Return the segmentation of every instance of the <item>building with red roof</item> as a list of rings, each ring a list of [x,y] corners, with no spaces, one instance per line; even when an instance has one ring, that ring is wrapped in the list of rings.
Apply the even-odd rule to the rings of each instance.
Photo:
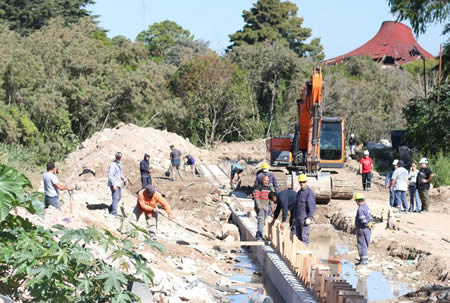
[[[374,60],[385,64],[396,65],[401,65],[423,58],[428,59],[434,56],[422,48],[416,40],[410,28],[406,25],[399,22],[389,21],[385,21],[376,35],[366,43],[360,47],[343,55],[323,61],[326,65],[341,63],[347,58],[357,56],[369,56]]]

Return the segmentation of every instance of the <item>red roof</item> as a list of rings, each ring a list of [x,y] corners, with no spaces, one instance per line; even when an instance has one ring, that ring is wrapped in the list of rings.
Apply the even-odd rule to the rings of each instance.
[[[388,21],[383,22],[379,31],[373,38],[359,48],[338,57],[324,61],[325,64],[330,64],[341,63],[346,58],[356,56],[368,56],[377,61],[381,61],[385,63],[398,64],[405,64],[417,60],[421,58],[419,52],[423,55],[425,59],[435,57],[420,46],[414,37],[410,28],[400,22]]]

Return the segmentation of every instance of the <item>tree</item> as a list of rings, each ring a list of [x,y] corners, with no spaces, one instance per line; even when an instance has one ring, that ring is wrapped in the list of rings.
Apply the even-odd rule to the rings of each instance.
[[[248,86],[252,93],[256,98],[258,106],[258,113],[264,123],[265,129],[265,136],[269,136],[274,128],[277,130],[281,129],[286,132],[293,131],[296,119],[296,101],[299,96],[301,87],[304,83],[311,72],[311,63],[304,59],[299,59],[297,55],[291,50],[277,42],[266,42],[255,45],[247,45],[234,48],[228,55],[231,60],[247,71]]]
[[[194,38],[189,31],[184,29],[179,25],[172,21],[166,20],[159,23],[154,23],[149,26],[148,30],[143,31],[138,34],[136,41],[142,42],[148,47],[151,56],[158,58],[164,58],[169,50],[171,48],[181,41],[192,41]]]
[[[84,8],[88,5],[94,4],[95,0],[24,0],[20,1],[14,0],[4,0],[0,2],[0,18],[6,21],[9,25],[10,29],[14,30],[22,34],[28,34],[33,31],[39,29],[48,24],[49,20],[56,17],[63,17],[66,24],[76,23],[82,18],[90,15],[90,12]]]
[[[236,66],[212,53],[199,57],[180,66],[173,78],[171,86],[174,93],[179,99],[184,113],[183,117],[184,125],[184,135],[190,137],[193,142],[208,146],[217,141],[235,139],[239,136],[245,139],[249,131],[243,122],[252,119],[251,106],[248,102],[245,78],[245,73]]]
[[[419,97],[412,98],[403,110],[404,116],[407,122],[407,129],[409,141],[424,154],[435,155],[441,151],[446,155],[450,150],[450,134],[448,131],[448,125],[450,125],[450,84],[444,83],[440,89],[433,90],[427,98]],[[439,102],[437,102],[438,98],[439,95]]]
[[[279,0],[258,0],[249,11],[245,10],[243,16],[245,23],[244,28],[229,36],[232,43],[229,47],[229,50],[237,46],[252,45],[266,41],[271,42],[277,41],[280,44],[288,47],[302,57],[310,56],[317,60],[324,59],[323,49],[320,43],[320,39],[314,39],[309,45],[305,42],[311,35],[311,29],[302,27],[303,18],[297,16],[298,10],[297,6],[293,3],[289,1],[282,2]]]
[[[445,0],[388,0],[388,3],[391,8],[391,13],[398,14],[398,18],[400,21],[405,20],[409,20],[416,35],[426,32],[427,25],[436,22],[442,23],[448,21],[447,18],[450,13],[450,2]]]
[[[361,142],[373,141],[377,142],[381,139],[390,137],[390,131],[394,129],[403,129],[406,123],[402,116],[402,108],[407,104],[409,99],[421,93],[421,87],[408,72],[393,68],[385,68],[368,57],[352,57],[343,63],[324,70],[324,101],[322,105],[324,116],[338,116],[344,118],[347,135],[354,132]]]

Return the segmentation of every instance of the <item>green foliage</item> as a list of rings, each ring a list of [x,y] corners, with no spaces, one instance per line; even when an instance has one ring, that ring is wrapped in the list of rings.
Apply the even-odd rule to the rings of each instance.
[[[274,125],[276,131],[283,130],[285,134],[290,131],[293,132],[296,119],[296,101],[299,96],[299,89],[304,83],[312,70],[312,64],[304,59],[300,58],[291,50],[277,42],[270,43],[265,42],[255,45],[247,45],[238,47],[234,47],[232,51],[228,53],[229,58],[243,69],[247,71],[247,84],[250,90],[257,102],[257,110],[264,127],[265,136],[270,136]]]
[[[407,71],[414,77],[423,77],[424,70],[423,65],[423,60],[418,60],[402,65],[401,68],[406,70]],[[439,60],[434,58],[429,59],[425,60],[425,70],[426,74],[429,74],[431,70],[437,68],[439,64]],[[429,75],[426,76],[429,77]]]
[[[295,4],[289,1],[271,0],[258,0],[249,11],[245,10],[243,16],[245,24],[243,29],[233,34],[229,35],[232,44],[229,49],[239,46],[252,45],[266,41],[269,42],[277,42],[282,45],[288,47],[302,57],[308,56],[317,60],[324,59],[323,48],[320,44],[320,38],[313,39],[310,44],[304,43],[311,35],[311,29],[302,27],[303,18],[297,16],[298,8]]]
[[[441,151],[430,157],[429,162],[429,168],[433,171],[434,175],[432,180],[433,186],[437,187],[441,186],[450,185],[450,157],[448,153],[447,154]]]
[[[85,9],[84,7],[90,4],[94,4],[95,0],[42,0],[38,1],[32,0],[24,0],[20,1],[12,0],[4,0],[0,2],[0,20],[4,20],[8,23],[10,28],[22,34],[28,34],[33,31],[39,29],[48,24],[49,20],[56,17],[63,17],[66,24],[75,23],[81,18],[88,16],[90,12]]]
[[[450,134],[448,131],[448,125],[450,125],[450,86],[445,82],[440,89],[435,89],[430,93],[428,98],[418,97],[412,98],[407,106],[402,110],[407,123],[408,139],[414,147],[418,148],[422,153],[434,155],[441,151],[445,154],[448,154],[450,146]]]
[[[108,231],[100,231],[93,227],[77,230],[68,230],[59,225],[49,229],[34,225],[26,219],[10,212],[20,206],[25,207],[29,212],[43,216],[42,203],[34,201],[32,195],[26,194],[25,190],[31,187],[29,180],[13,169],[4,165],[0,165],[0,293],[22,302],[135,302],[139,300],[134,294],[126,289],[129,282],[151,283],[153,278],[153,271],[146,266],[147,261],[144,256],[135,252],[135,247],[130,238],[120,239],[114,236]],[[149,234],[145,230],[144,235],[146,243],[154,246],[158,246],[149,239]]]
[[[446,21],[450,13],[450,2],[439,0],[387,0],[393,14],[398,15],[398,20],[409,20],[416,35],[426,32],[427,24],[438,22],[441,23]]]
[[[383,66],[366,57],[354,57],[341,64],[328,68],[324,70],[324,80],[325,84],[323,108],[323,116],[339,116],[345,119],[347,137],[352,133],[356,134],[359,142],[376,141],[385,138],[390,138],[390,131],[394,129],[401,129],[405,128],[405,122],[402,118],[402,109],[412,97],[421,93],[420,85],[413,79],[409,73],[398,69]]]
[[[193,143],[209,146],[215,141],[229,140],[248,137],[252,134],[242,126],[243,121],[252,119],[252,104],[248,104],[248,99],[245,74],[236,66],[212,53],[197,58],[190,62],[182,64],[174,76],[171,85],[174,94],[178,97],[184,112],[182,120],[184,126],[184,134],[189,137]]]
[[[183,29],[182,27],[173,21],[166,20],[159,23],[157,22],[150,25],[148,30],[140,32],[136,38],[136,41],[143,42],[148,48],[151,56],[155,57],[156,59],[160,59],[164,58],[169,50],[180,42],[183,41],[192,41],[193,37],[188,30]]]

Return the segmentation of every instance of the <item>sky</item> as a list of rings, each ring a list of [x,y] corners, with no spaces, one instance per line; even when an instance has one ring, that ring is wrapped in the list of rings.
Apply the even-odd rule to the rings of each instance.
[[[256,0],[162,0],[95,0],[97,4],[86,7],[95,15],[99,15],[98,20],[101,27],[109,31],[107,36],[112,37],[119,35],[125,36],[134,41],[139,32],[147,29],[153,23],[168,20],[175,22],[191,32],[195,38],[209,42],[209,47],[221,55],[230,43],[228,35],[242,29],[244,25],[241,11],[251,9]],[[305,18],[302,26],[312,28],[312,38],[320,37],[327,60],[353,50],[370,40],[378,31],[383,21],[395,21],[397,17],[391,14],[386,0],[322,0],[318,1],[308,0],[290,0],[299,7],[298,16]],[[421,46],[433,55],[439,55],[440,44],[446,41],[448,37],[442,36],[443,24],[433,24],[428,27],[427,32],[416,38]],[[402,22],[409,25],[407,21]]]

